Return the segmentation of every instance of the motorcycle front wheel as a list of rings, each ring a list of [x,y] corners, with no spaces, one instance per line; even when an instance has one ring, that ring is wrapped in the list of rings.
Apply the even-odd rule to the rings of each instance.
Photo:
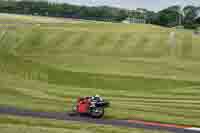
[[[90,113],[91,117],[95,118],[99,118],[103,117],[104,113],[104,108],[100,107],[96,107],[96,108],[91,109]]]

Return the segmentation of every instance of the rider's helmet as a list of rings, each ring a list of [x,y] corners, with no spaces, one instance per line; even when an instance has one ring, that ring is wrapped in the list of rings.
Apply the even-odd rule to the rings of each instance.
[[[99,98],[100,96],[97,94],[94,96]]]
[[[102,101],[101,97],[97,94],[94,96],[92,96],[92,100],[95,101]]]

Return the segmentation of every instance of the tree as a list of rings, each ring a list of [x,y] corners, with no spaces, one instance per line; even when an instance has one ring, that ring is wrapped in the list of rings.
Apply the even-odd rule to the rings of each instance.
[[[180,10],[180,6],[173,6],[171,7],[170,7],[166,9],[159,11],[157,15],[157,21],[156,19],[155,23],[163,26],[167,26],[170,27],[175,26],[179,24]]]
[[[200,10],[200,7],[190,6],[186,6],[183,10],[185,15],[184,22],[184,26],[188,28],[196,28],[196,24],[198,23],[198,18]]]

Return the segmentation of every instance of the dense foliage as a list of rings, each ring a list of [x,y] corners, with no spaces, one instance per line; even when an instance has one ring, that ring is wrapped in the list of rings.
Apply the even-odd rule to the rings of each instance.
[[[155,21],[155,23],[160,25],[174,27],[172,26],[182,25],[187,28],[196,28],[200,24],[199,19],[200,11],[200,7],[191,6],[187,6],[182,9],[181,8],[180,6],[172,6],[157,13],[157,17]]]
[[[127,16],[127,11],[123,9],[113,8],[108,7],[104,6],[100,7],[92,7],[78,6],[66,4],[50,3],[43,1],[33,2],[35,1],[22,1],[18,2],[12,1],[1,1],[0,4],[0,12],[7,13],[27,14],[35,15],[59,17],[77,18],[86,19],[110,21],[120,21],[124,20]]]

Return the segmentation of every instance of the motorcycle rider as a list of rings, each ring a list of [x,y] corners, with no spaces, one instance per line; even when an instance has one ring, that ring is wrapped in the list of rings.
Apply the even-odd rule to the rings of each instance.
[[[81,99],[86,99],[92,102],[100,102],[104,100],[97,94],[94,96],[86,96]]]
[[[89,105],[91,107],[95,107],[96,105],[96,103],[101,102],[104,100],[97,94],[94,96],[87,96],[80,98],[79,97],[79,102],[83,102],[84,100],[84,103]]]
[[[96,94],[95,96],[92,96],[88,99],[90,99],[90,107],[95,107],[97,105],[95,104],[104,100],[100,97],[100,96]]]

